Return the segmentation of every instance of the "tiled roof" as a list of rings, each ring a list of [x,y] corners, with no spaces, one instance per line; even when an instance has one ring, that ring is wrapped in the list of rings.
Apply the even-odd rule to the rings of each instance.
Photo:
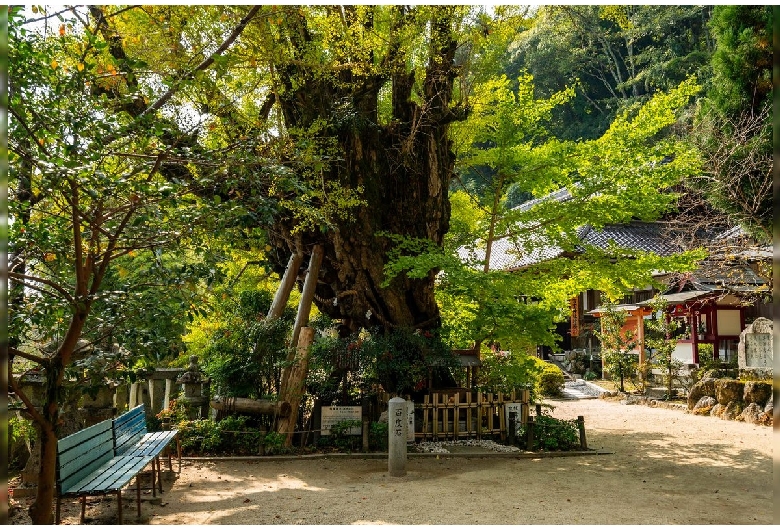
[[[600,229],[585,224],[576,231],[580,244],[576,250],[582,252],[588,245],[606,251],[614,244],[623,249],[654,253],[661,256],[669,256],[684,250],[678,245],[673,243],[671,239],[665,232],[663,223],[632,220],[628,223],[607,225]],[[526,245],[532,245],[532,250],[525,250],[509,238],[496,239],[493,243],[490,262],[490,270],[514,270],[559,257],[564,253],[563,249],[544,240],[542,236],[531,234],[525,234]],[[526,211],[543,202],[552,201],[563,203],[572,199],[572,195],[565,187],[545,196],[524,203],[516,207],[516,211]],[[484,260],[484,249],[472,250],[461,248],[459,252],[462,261]],[[719,230],[718,239],[731,239],[743,236],[744,232],[736,227],[725,231]],[[757,251],[743,251],[743,257],[760,258],[772,251],[771,247],[761,248]],[[761,285],[757,282],[745,282],[754,285]],[[518,227],[518,232],[522,231],[522,227]]]
[[[669,256],[682,250],[676,245],[672,244],[662,232],[663,226],[659,223],[632,221],[626,224],[614,225],[608,225],[599,231],[587,225],[577,232],[583,244],[591,245],[604,250],[608,249],[611,243],[622,248],[653,253],[663,256]]]
[[[556,246],[545,245],[540,241],[530,253],[525,251],[508,238],[503,238],[494,241],[491,249],[490,270],[514,270],[545,261],[558,257],[563,253],[562,249]],[[481,261],[485,259],[485,249],[478,249],[473,252],[462,247],[458,252],[462,262],[472,258]]]

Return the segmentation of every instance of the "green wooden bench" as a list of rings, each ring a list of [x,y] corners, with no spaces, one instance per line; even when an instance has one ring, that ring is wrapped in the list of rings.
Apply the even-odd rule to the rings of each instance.
[[[147,431],[144,405],[140,405],[114,419],[115,454],[119,455],[145,458],[149,456],[153,457],[152,491],[155,495],[155,481],[154,476],[155,466],[158,478],[157,483],[162,494],[162,481],[159,457],[172,441],[177,441],[177,453],[179,469],[181,473],[181,449],[177,430],[151,432]],[[171,455],[168,451],[168,468],[172,471]]]
[[[57,469],[57,481],[56,524],[60,523],[61,499],[67,497],[81,497],[81,510],[80,523],[84,522],[87,496],[116,493],[118,504],[118,522],[122,524],[122,489],[136,477],[136,490],[137,512],[140,518],[141,487],[139,474],[152,463],[152,493],[156,494],[155,473],[156,466],[160,493],[162,492],[159,459],[160,454],[177,435],[178,431],[169,431],[149,433],[146,428],[144,407],[141,405],[113,420],[109,419],[58,440]],[[179,451],[179,472],[181,469],[181,460]],[[171,468],[170,454],[167,462]]]
[[[118,521],[122,523],[122,489],[147,466],[154,457],[142,458],[130,456],[115,456],[113,421],[109,419],[77,432],[58,441],[56,523],[60,523],[61,499],[67,497],[81,497],[81,511],[80,522],[84,522],[86,496],[101,495],[116,492],[118,505]],[[140,480],[136,480],[138,517],[141,513],[140,502]]]

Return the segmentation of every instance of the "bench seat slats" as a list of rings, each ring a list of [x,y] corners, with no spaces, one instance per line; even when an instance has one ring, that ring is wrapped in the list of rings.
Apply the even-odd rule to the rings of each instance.
[[[103,464],[98,470],[63,492],[68,495],[87,495],[111,492],[122,488],[126,485],[152,461],[152,456],[146,458],[132,457],[116,457]]]
[[[147,433],[139,440],[135,447],[123,454],[141,457],[152,455],[155,456],[160,454],[170,442],[174,440],[178,432],[176,429],[171,431],[164,431]]]

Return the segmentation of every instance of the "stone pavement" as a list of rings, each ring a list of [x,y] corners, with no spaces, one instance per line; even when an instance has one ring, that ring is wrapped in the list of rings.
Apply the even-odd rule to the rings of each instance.
[[[593,399],[608,391],[592,383],[587,382],[582,379],[578,379],[575,381],[567,381],[564,386],[562,393],[563,395],[561,399],[569,400],[584,399]]]

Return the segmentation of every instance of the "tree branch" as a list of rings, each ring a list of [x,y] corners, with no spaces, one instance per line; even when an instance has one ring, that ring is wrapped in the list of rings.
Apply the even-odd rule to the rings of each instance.
[[[47,285],[62,295],[68,302],[72,303],[74,300],[68,291],[58,284],[48,279],[13,272],[9,270],[8,274],[9,278],[13,279],[27,287],[40,292],[46,292],[40,287],[34,284],[37,283]],[[35,283],[29,283],[30,282],[35,282]]]
[[[34,362],[43,366],[48,366],[49,358],[39,356],[25,352],[16,348],[8,346],[8,353],[10,358],[9,361],[13,359],[13,357],[20,357]]]
[[[43,428],[48,430],[54,428],[41,414],[35,407],[29,398],[20,388],[12,374],[11,364],[9,362],[8,369],[8,382],[11,390],[24,404],[26,408],[25,411],[31,416],[33,420]]]
[[[131,130],[139,125],[146,117],[160,109],[164,104],[168,102],[181,87],[183,81],[192,78],[196,72],[205,70],[214,63],[217,57],[226,51],[240,35],[262,6],[258,5],[252,7],[245,17],[238,24],[227,38],[218,49],[193,69],[179,77],[166,92],[160,98],[139,114],[135,118],[128,128],[124,130],[121,136],[124,136]],[[103,144],[108,145],[120,137],[118,134],[106,136],[103,140]]]

